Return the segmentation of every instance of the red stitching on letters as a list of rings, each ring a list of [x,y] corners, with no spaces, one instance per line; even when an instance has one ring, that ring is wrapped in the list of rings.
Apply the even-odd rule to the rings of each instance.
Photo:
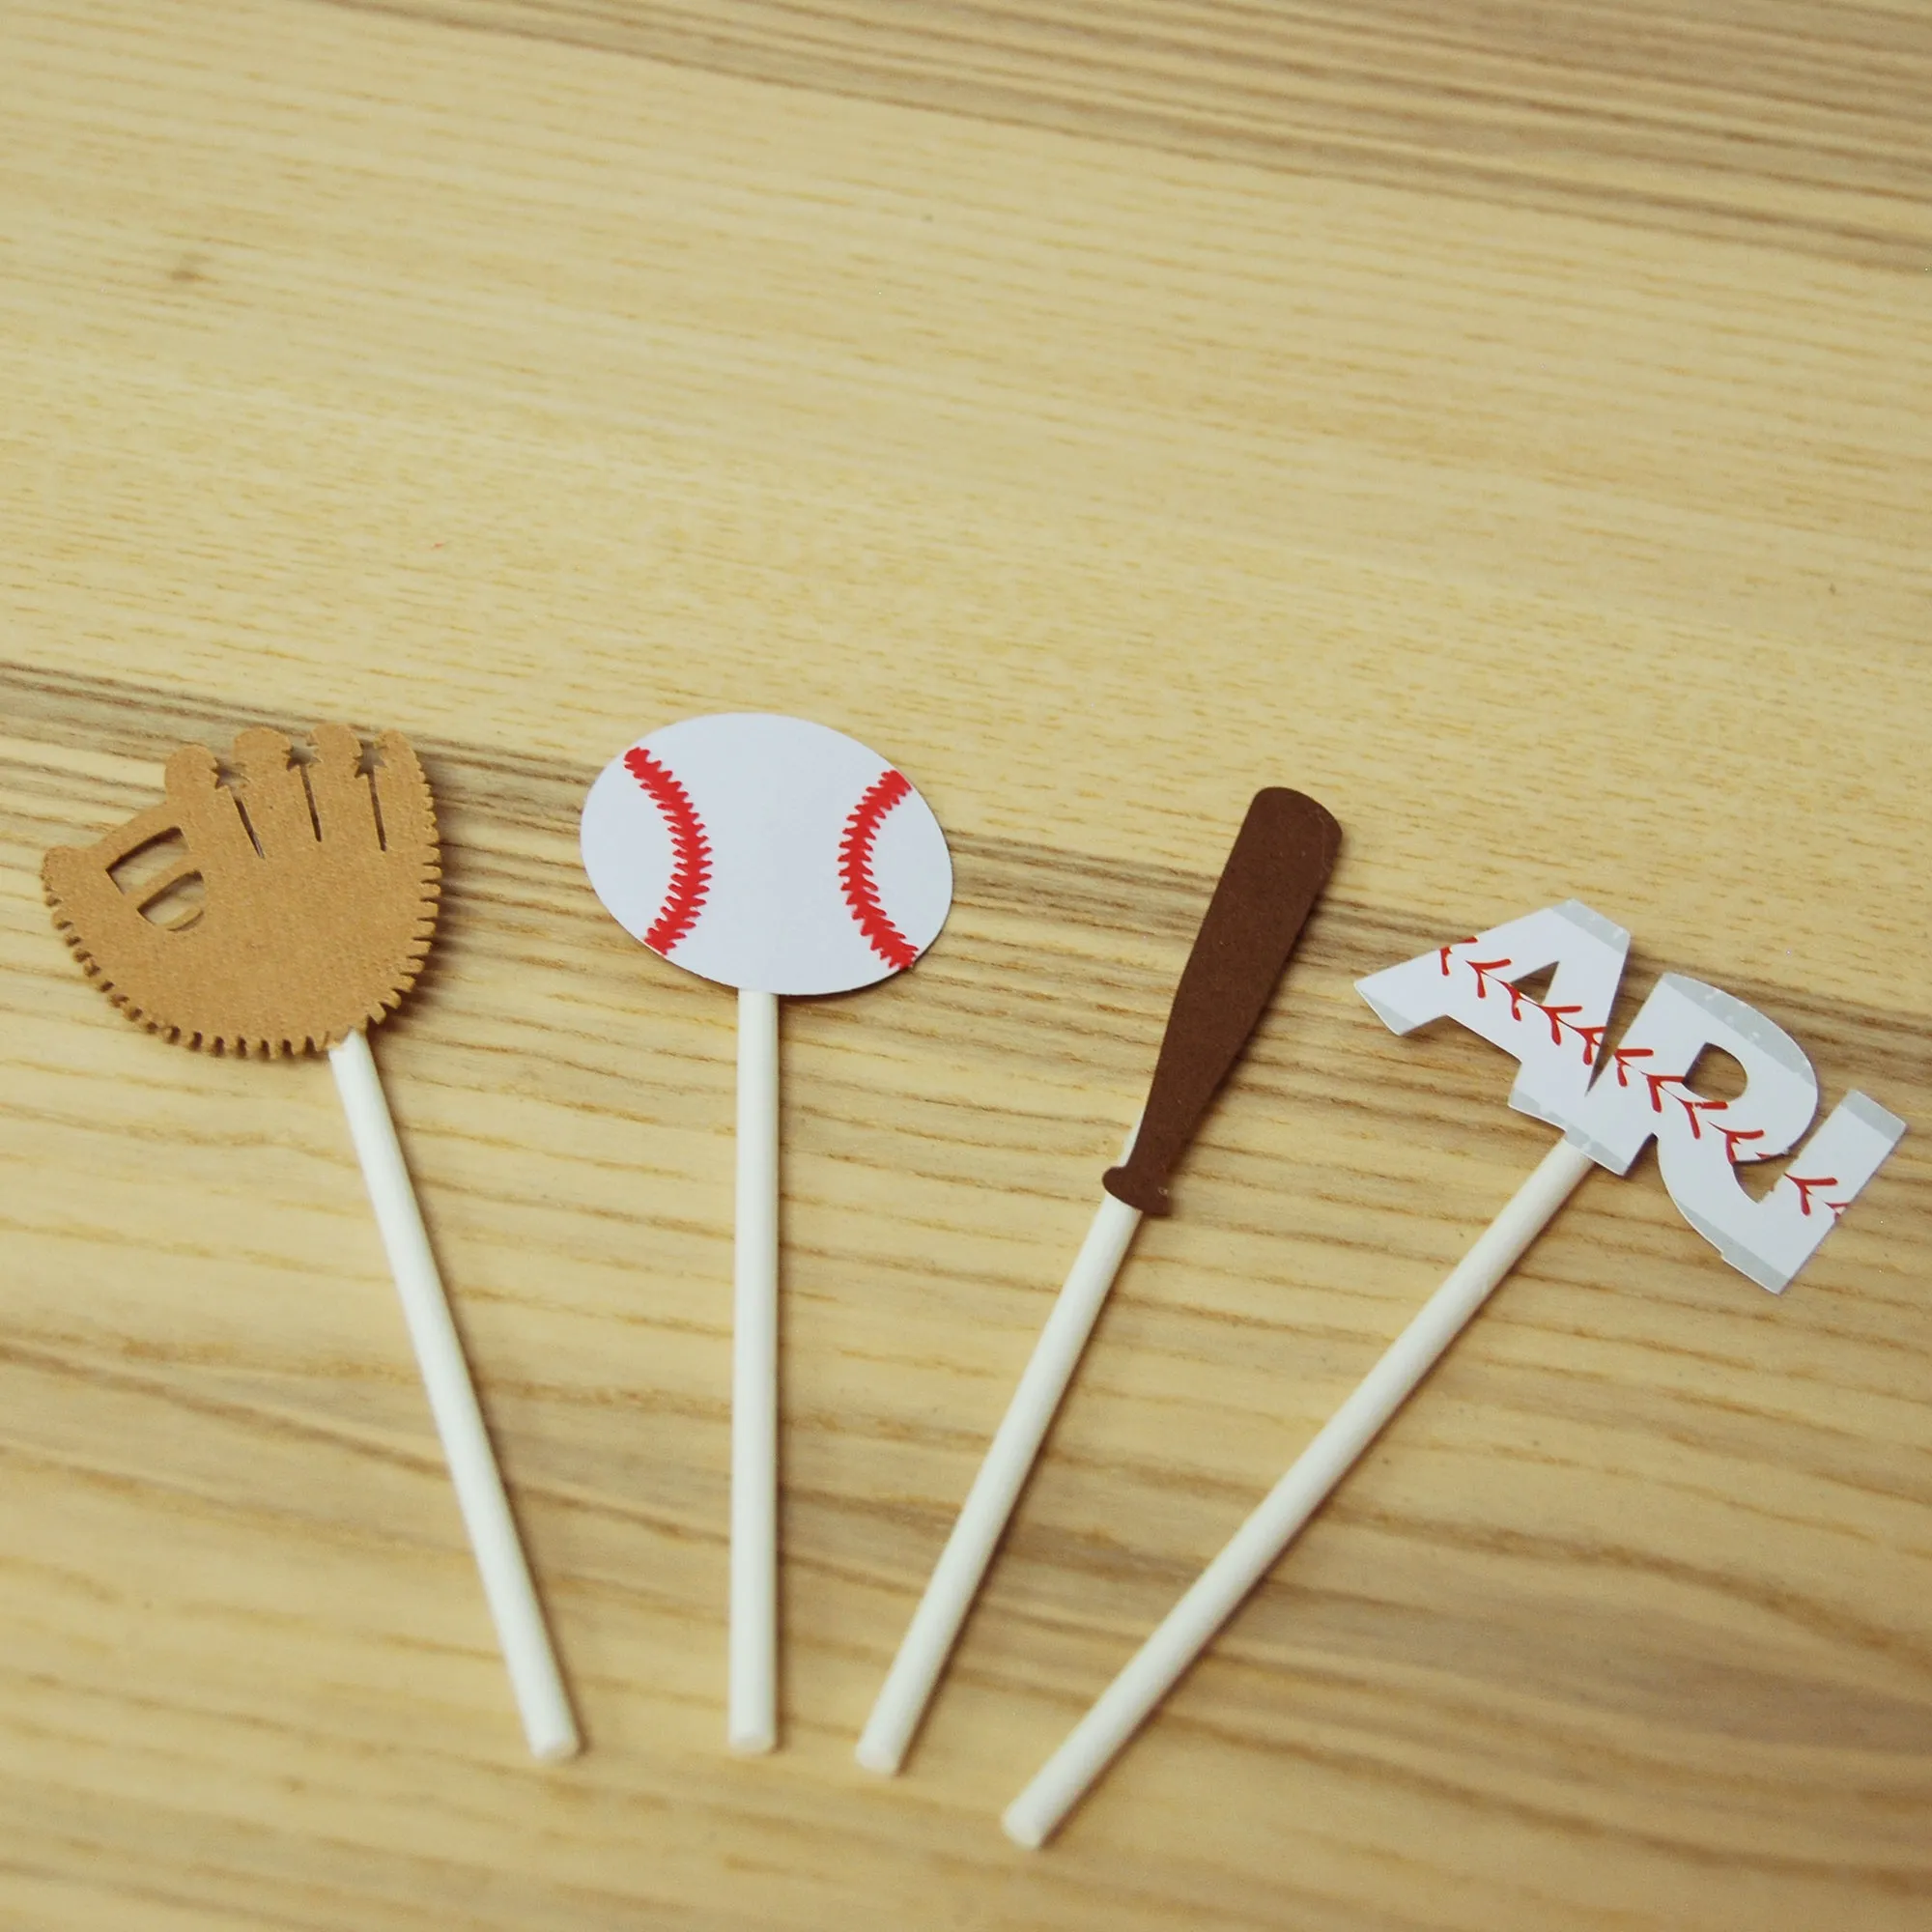
[[[1582,1057],[1585,1067],[1594,1065],[1606,1029],[1603,1026],[1585,1027],[1575,1025],[1568,1016],[1581,1011],[1581,1005],[1556,1006],[1532,1001],[1550,1022],[1552,1044],[1561,1045],[1563,1033],[1567,1030],[1577,1035],[1582,1042]],[[1512,1018],[1519,1016],[1513,1004]]]
[[[1467,959],[1462,962],[1469,967],[1476,977],[1478,998],[1488,998],[1489,975],[1506,970],[1513,963],[1507,956],[1495,960],[1482,961]],[[1512,1019],[1520,1017],[1520,1008],[1513,985],[1507,981],[1502,981],[1512,992]]]
[[[1565,1034],[1574,1035],[1579,1043],[1584,1066],[1595,1066],[1606,1028],[1578,1026],[1569,1016],[1581,1010],[1579,1006],[1554,1006],[1529,998],[1511,981],[1498,980],[1508,997],[1513,1022],[1522,1020],[1524,1007],[1533,1009],[1549,1022],[1552,1043],[1560,1045]],[[1514,962],[1506,957],[1491,960],[1461,959],[1453,962],[1467,966],[1477,978],[1478,998],[1487,998],[1491,976],[1505,973]],[[1477,944],[1473,937],[1437,949],[1442,976],[1449,977],[1454,947]]]
[[[908,781],[895,769],[887,769],[866,792],[848,819],[839,842],[839,876],[844,896],[865,938],[879,956],[896,970],[908,967],[919,957],[919,952],[894,923],[882,907],[872,870],[873,850],[881,825],[893,809],[913,791]]]
[[[1698,1117],[1699,1112],[1715,1112],[1727,1110],[1729,1102],[1722,1099],[1709,1099],[1698,1096],[1693,1090],[1689,1089],[1684,1076],[1646,1074],[1644,1076],[1648,1086],[1653,1111],[1661,1113],[1664,1096],[1676,1100],[1685,1111],[1693,1138],[1701,1138],[1701,1128]],[[1683,1088],[1683,1092],[1666,1094],[1664,1090],[1673,1086]],[[1730,1152],[1732,1144],[1727,1136],[1725,1151]]]
[[[1514,964],[1510,957],[1479,960],[1463,956],[1452,962],[1467,967],[1476,977],[1478,999],[1488,999],[1492,976],[1508,995],[1511,1021],[1521,1022],[1525,1008],[1532,1009],[1548,1021],[1552,1043],[1561,1046],[1566,1033],[1579,1041],[1584,1066],[1596,1065],[1607,1028],[1579,1026],[1570,1016],[1582,1010],[1578,1005],[1558,1006],[1537,1001],[1521,993],[1512,981],[1498,978]],[[1624,1046],[1610,1049],[1618,1086],[1629,1089],[1633,1072],[1642,1073],[1654,1112],[1662,1114],[1663,1098],[1675,1100],[1682,1108],[1694,1139],[1703,1137],[1699,1114],[1727,1110],[1727,1100],[1703,1098],[1687,1086],[1685,1076],[1652,1074],[1632,1064],[1653,1056],[1653,1049]],[[1738,1143],[1762,1138],[1762,1130],[1733,1130],[1718,1126],[1732,1163],[1739,1161]],[[1464,940],[1437,949],[1441,974],[1450,975],[1454,946],[1474,945],[1476,940]],[[1820,1186],[1836,1184],[1826,1180]]]
[[[1652,1056],[1653,1050],[1645,1048],[1623,1048],[1612,1049],[1612,1057],[1616,1065],[1616,1075],[1619,1087],[1629,1088],[1629,1063],[1634,1060]]]
[[[1811,1197],[1815,1191],[1837,1186],[1837,1177],[1803,1178],[1788,1172],[1786,1177],[1800,1191],[1802,1214],[1808,1217],[1812,1213]],[[1834,1219],[1841,1215],[1850,1202],[1833,1202],[1828,1200],[1822,1204],[1831,1210]]]
[[[641,745],[627,752],[623,762],[664,816],[672,840],[673,869],[658,918],[643,937],[646,946],[665,955],[692,929],[707,897],[711,871],[709,840],[685,787],[666,766]]]

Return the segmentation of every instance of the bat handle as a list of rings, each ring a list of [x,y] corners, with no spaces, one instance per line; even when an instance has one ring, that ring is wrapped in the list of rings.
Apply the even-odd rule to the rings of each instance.
[[[1294,790],[1271,786],[1256,793],[1222,871],[1176,993],[1140,1131],[1127,1159],[1102,1177],[1106,1191],[1149,1215],[1170,1212],[1169,1182],[1212,1097],[1259,1021],[1303,925],[1333,867],[1340,845],[1340,826],[1318,802]]]

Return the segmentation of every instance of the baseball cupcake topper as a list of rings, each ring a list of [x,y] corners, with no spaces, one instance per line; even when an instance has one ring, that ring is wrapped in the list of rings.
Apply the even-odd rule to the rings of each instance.
[[[1818,1101],[1818,1080],[1798,1041],[1765,1015],[1722,990],[1676,974],[1663,975],[1615,1046],[1606,1037],[1630,943],[1629,932],[1575,899],[1425,953],[1358,981],[1358,989],[1390,1030],[1403,1035],[1436,1019],[1456,1019],[1520,1062],[1510,1104],[1562,1130],[1538,1167],[1006,1813],[1008,1833],[1027,1847],[1041,1844],[1331,1492],[1595,1164],[1623,1175],[1653,1139],[1666,1190],[1687,1219],[1730,1264],[1774,1293],[1785,1287],[1886,1160],[1905,1124],[1862,1093],[1848,1094],[1762,1197],[1747,1192],[1734,1170],[1788,1153],[1810,1122]],[[1745,1090],[1729,1098],[1707,1095],[1690,1083],[1707,1047],[1728,1053],[1745,1068]],[[1551,978],[1540,999],[1521,988],[1547,971]]]
[[[545,1759],[574,1754],[579,1737],[372,1055],[366,1032],[398,1005],[419,975],[434,933],[440,891],[440,850],[430,787],[412,750],[398,733],[383,733],[368,757],[355,733],[343,725],[319,725],[299,761],[290,739],[271,729],[244,729],[234,742],[232,782],[205,746],[184,747],[167,761],[164,800],[87,848],[56,848],[45,857],[43,876],[56,921],[88,975],[129,1016],[168,1038],[212,1052],[270,1058],[325,1049],[331,1063],[532,1751]],[[143,855],[160,867],[123,889]]]
[[[1120,1163],[1102,1176],[1103,1200],[1056,1300],[929,1580],[855,1749],[861,1765],[886,1776],[898,1771],[1014,1505],[1143,1215],[1170,1212],[1169,1183],[1216,1093],[1257,1026],[1339,853],[1340,828],[1323,807],[1300,792],[1272,786],[1254,795],[1208,907],[1175,995],[1146,1106]]]
[[[901,774],[857,741],[819,724],[769,714],[722,714],[678,722],[639,741],[611,762],[589,790],[581,823],[583,863],[601,901],[624,928],[668,961],[738,991],[728,1742],[737,1751],[766,1751],[776,1745],[776,1554],[779,997],[842,993],[879,981],[913,964],[937,937],[952,904],[952,867],[944,837],[929,808]]]

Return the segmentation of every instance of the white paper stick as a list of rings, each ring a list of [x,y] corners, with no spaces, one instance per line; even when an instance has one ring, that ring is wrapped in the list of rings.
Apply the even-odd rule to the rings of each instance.
[[[1591,1157],[1560,1140],[1308,1447],[1220,1552],[1003,1816],[1007,1835],[1027,1848],[1039,1848],[1169,1690],[1443,1353],[1592,1166]]]
[[[887,1776],[897,1772],[997,1545],[1140,1220],[1141,1211],[1106,1193],[1046,1321],[873,1707],[855,1753],[861,1765]]]
[[[357,1030],[330,1051],[329,1058],[404,1311],[408,1327],[531,1751],[540,1760],[568,1758],[580,1750],[579,1735],[387,1105],[365,1034]]]
[[[743,1754],[770,1751],[777,1743],[777,1362],[779,1202],[779,1000],[772,993],[743,990],[739,994],[736,1144],[729,1647],[728,1745]]]

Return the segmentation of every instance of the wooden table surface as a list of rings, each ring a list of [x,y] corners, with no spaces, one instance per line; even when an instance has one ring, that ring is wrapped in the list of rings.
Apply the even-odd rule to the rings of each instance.
[[[1932,942],[1924,887],[1932,820],[1932,16],[1923,5],[1493,4],[807,0],[7,0],[0,44],[0,1924],[55,1929],[1142,1928],[1914,1928],[1932,1922]],[[1655,1173],[1595,1178],[1052,1848],[1016,1851],[996,1814],[1533,1164],[1548,1136],[1504,1105],[1510,1063],[1453,1027],[1394,1040],[1350,991],[1357,974],[1573,894],[1635,930],[1631,993],[1676,967],[1751,999],[1804,1040],[1830,1101],[1861,1085],[1916,1129],[1785,1297],[1755,1289],[1681,1222]],[[73,971],[40,901],[39,859],[147,803],[173,744],[334,716],[412,735],[442,801],[449,894],[433,970],[378,1046],[591,1749],[554,1771],[526,1759],[327,1067],[201,1058],[129,1027]],[[734,706],[806,713],[876,743],[923,787],[953,840],[959,897],[930,959],[871,994],[786,1009],[782,1752],[739,1762],[723,1750],[732,1019],[730,997],[646,955],[603,916],[576,866],[575,815],[591,774],[639,729]],[[1344,862],[1251,1051],[1122,1278],[907,1775],[888,1785],[855,1768],[851,1744],[1141,1096],[1195,920],[1251,789],[1307,788],[1346,825]]]

